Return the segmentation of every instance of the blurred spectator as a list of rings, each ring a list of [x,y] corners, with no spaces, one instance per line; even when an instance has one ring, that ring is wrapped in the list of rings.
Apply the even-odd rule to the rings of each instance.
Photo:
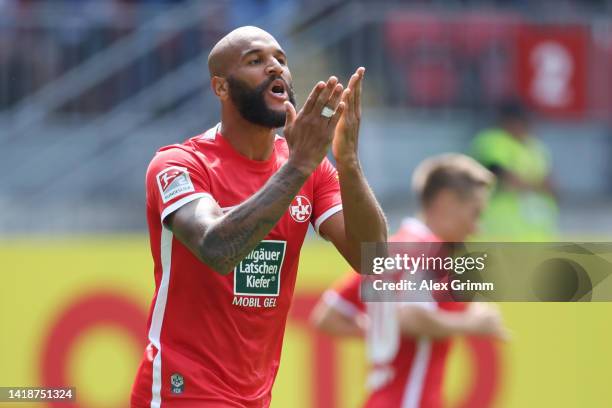
[[[498,176],[498,182],[490,203],[483,215],[482,228],[488,238],[531,241],[552,239],[555,235],[558,211],[550,178],[550,156],[544,145],[530,134],[529,121],[526,110],[520,102],[513,100],[502,104],[499,111],[498,126],[479,133],[473,141],[472,152],[476,159]]]

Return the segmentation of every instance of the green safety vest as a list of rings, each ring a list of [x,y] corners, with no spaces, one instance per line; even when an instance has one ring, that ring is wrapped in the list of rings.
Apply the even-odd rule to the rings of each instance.
[[[488,206],[484,212],[481,222],[483,238],[501,240],[541,241],[554,239],[556,232],[558,209],[554,198],[549,194],[537,192],[525,192],[506,190],[498,183],[495,188]],[[518,140],[502,129],[489,129],[478,134],[472,143],[472,153],[476,160],[487,167],[497,166],[514,173],[525,180],[536,183],[544,181],[550,173],[550,160],[548,152],[542,143],[534,138],[530,137],[523,141]]]

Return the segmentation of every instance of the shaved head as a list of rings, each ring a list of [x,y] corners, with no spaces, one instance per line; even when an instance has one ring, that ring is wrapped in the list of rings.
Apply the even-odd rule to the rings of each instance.
[[[237,64],[243,52],[249,48],[253,42],[258,40],[271,41],[278,44],[272,35],[265,31],[255,26],[243,26],[232,31],[225,36],[215,44],[208,57],[208,63],[209,73],[211,77],[215,76],[226,77],[228,69],[233,65]]]
[[[283,126],[286,118],[286,108],[284,103],[288,101],[295,106],[295,102],[291,74],[287,65],[286,55],[274,37],[266,31],[254,26],[244,26],[231,31],[215,44],[208,57],[208,65],[212,88],[222,104],[222,111],[237,113],[248,122],[271,129]]]

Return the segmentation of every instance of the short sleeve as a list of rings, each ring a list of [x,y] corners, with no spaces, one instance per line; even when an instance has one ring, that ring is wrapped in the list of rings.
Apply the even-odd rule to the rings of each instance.
[[[361,313],[365,312],[365,305],[362,301],[360,296],[361,276],[353,270],[331,288],[326,291],[323,296],[323,301],[330,307],[346,316],[351,317]]]
[[[208,175],[203,167],[192,154],[179,146],[164,149],[156,153],[149,165],[146,176],[146,184],[147,202],[150,207],[159,214],[162,223],[167,216],[189,202],[207,196],[212,197],[210,193],[210,183]]]
[[[319,233],[319,227],[323,222],[336,213],[342,210],[342,205],[338,175],[337,171],[329,160],[325,158],[313,174],[314,179],[313,206],[313,214],[312,223],[317,233]]]

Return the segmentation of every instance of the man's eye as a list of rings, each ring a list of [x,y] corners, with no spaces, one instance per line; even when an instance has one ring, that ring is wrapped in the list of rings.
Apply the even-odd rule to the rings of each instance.
[[[284,58],[277,58],[277,61],[282,65],[286,65],[287,62],[286,61]]]
[[[260,63],[261,60],[258,58],[256,59],[251,60],[247,63],[250,65],[254,65]]]

